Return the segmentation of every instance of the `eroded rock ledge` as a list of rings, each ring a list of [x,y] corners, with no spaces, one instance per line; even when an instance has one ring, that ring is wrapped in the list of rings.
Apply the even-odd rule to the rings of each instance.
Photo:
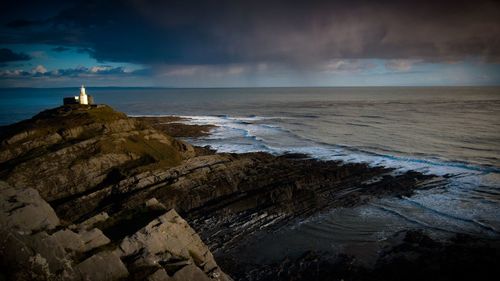
[[[135,233],[120,240],[111,241],[100,229],[94,226],[99,222],[105,221],[110,218],[104,213],[76,225],[62,226],[59,219],[52,208],[40,196],[37,191],[31,188],[14,188],[0,181],[0,224],[1,228],[0,249],[1,262],[10,280],[116,280],[128,278],[132,280],[184,280],[216,280],[227,281],[231,280],[218,266],[209,250],[196,233],[174,210],[167,211]]]
[[[41,276],[81,276],[82,272],[87,272],[92,280],[126,277],[133,280],[162,280],[173,277],[182,280],[209,278],[215,280],[229,278],[216,265],[211,253],[222,253],[263,229],[278,228],[295,218],[304,218],[328,208],[355,206],[382,196],[410,196],[416,189],[433,187],[432,182],[444,180],[412,171],[398,175],[388,168],[309,159],[304,155],[287,155],[278,157],[264,153],[234,154],[214,153],[207,149],[200,149],[166,135],[159,127],[155,128],[139,120],[130,119],[106,106],[96,108],[73,106],[44,111],[31,119],[0,129],[0,179],[11,185],[2,189],[6,229],[10,229],[6,236],[22,243],[17,247],[26,249],[26,254],[19,257],[15,248],[5,248],[6,265],[19,259]],[[34,205],[47,220],[28,221],[27,215],[11,217],[13,211],[30,210]],[[56,257],[43,255],[47,242],[58,251]],[[27,192],[37,203],[24,202],[23,192]],[[17,221],[25,229],[18,232],[12,223]],[[102,264],[110,264],[110,272],[98,268]],[[175,212],[185,218],[193,230]],[[3,245],[15,245],[8,240]]]

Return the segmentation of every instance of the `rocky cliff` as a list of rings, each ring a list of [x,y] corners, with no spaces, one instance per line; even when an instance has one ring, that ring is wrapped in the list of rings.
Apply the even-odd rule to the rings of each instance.
[[[62,225],[54,210],[42,199],[37,191],[31,188],[12,187],[4,182],[0,182],[0,224],[1,228],[0,253],[3,271],[11,280],[115,280],[127,278],[133,280],[184,280],[231,280],[217,265],[210,251],[191,227],[173,210],[167,211],[133,234],[118,240],[111,240],[95,225],[110,218],[105,212],[80,223],[67,226]]]
[[[31,119],[3,128],[0,133],[1,144],[0,155],[0,176],[13,186],[29,186],[37,189],[46,200],[51,201],[80,195],[117,178],[123,177],[139,169],[155,165],[165,167],[176,166],[184,159],[195,155],[191,146],[159,132],[104,105],[96,107],[76,105],[78,106],[66,106],[42,112]]]
[[[107,107],[66,106],[43,112],[31,119],[0,129],[0,178],[12,186],[1,189],[6,203],[1,206],[6,218],[2,222],[14,240],[25,241],[27,254],[19,257],[14,249],[6,248],[3,262],[9,266],[16,266],[8,262],[18,259],[31,265],[35,260],[39,276],[75,276],[92,280],[119,279],[125,276],[133,280],[171,280],[215,280],[228,278],[216,264],[210,251],[221,254],[257,232],[270,228],[278,228],[293,219],[304,218],[328,208],[356,206],[377,197],[411,195],[415,189],[431,186],[427,183],[441,179],[412,172],[395,174],[389,169],[364,165],[317,161],[302,155],[273,156],[265,153],[233,154],[218,154],[206,149],[194,148],[161,132],[165,125],[152,127],[150,122],[132,119]],[[26,191],[38,200],[37,207],[48,222],[27,223],[24,218],[28,215],[12,217],[13,212],[30,205],[18,200]],[[46,245],[38,241],[52,241],[60,251],[57,262],[50,263],[51,257],[45,257],[42,250]],[[20,234],[16,232],[16,225],[31,225]],[[100,264],[110,264],[110,273],[100,268]],[[39,265],[37,253],[49,264]],[[186,219],[196,232],[192,230],[176,212]],[[30,245],[34,243],[44,245],[37,248]],[[2,245],[11,245],[10,239]],[[176,124],[176,132],[182,129]]]

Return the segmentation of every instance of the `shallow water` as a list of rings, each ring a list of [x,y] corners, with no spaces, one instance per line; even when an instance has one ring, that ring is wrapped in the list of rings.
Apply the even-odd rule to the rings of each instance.
[[[410,228],[422,228],[437,236],[460,233],[499,238],[500,231],[500,88],[458,88],[436,87],[432,88],[277,88],[255,89],[138,89],[131,88],[87,89],[97,101],[108,104],[131,115],[177,115],[189,117],[188,123],[218,125],[209,137],[188,140],[196,145],[209,145],[220,151],[233,152],[264,151],[277,154],[288,152],[306,153],[316,158],[328,160],[332,159],[393,167],[399,172],[411,169],[450,178],[434,183],[434,189],[421,191],[411,198],[397,199],[383,199],[355,209],[338,209],[295,224],[261,240],[244,251],[248,259],[277,259],[284,254],[314,249],[337,251],[341,249],[356,253],[379,244],[395,232]],[[6,124],[30,117],[42,109],[57,106],[63,96],[77,93],[76,89],[0,89],[0,124]]]

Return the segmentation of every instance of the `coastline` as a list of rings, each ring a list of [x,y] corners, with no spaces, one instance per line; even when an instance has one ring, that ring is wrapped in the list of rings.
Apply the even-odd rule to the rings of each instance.
[[[210,131],[217,126],[215,125],[188,125],[181,122],[189,119],[177,116],[151,116],[149,117],[130,117],[138,120],[147,123],[156,129],[163,132],[168,135],[175,137],[183,137],[196,138],[210,135]]]
[[[377,252],[376,257],[368,261],[341,251],[336,253],[329,250],[318,251],[316,250],[304,251],[299,254],[283,253],[281,259],[273,262],[260,263],[255,261],[255,257],[245,257],[244,252],[263,237],[273,234],[281,228],[288,228],[300,223],[305,217],[298,217],[243,238],[234,248],[226,249],[216,252],[215,256],[223,268],[237,280],[331,280],[332,276],[342,276],[334,280],[399,280],[404,276],[405,280],[419,280],[426,279],[430,276],[445,280],[466,280],[482,276],[487,279],[493,270],[494,265],[500,256],[500,239],[488,239],[461,234],[451,234],[445,238],[436,239],[431,237],[426,231],[419,229],[408,229],[399,231],[382,241],[378,249],[371,249],[367,252]],[[208,136],[211,129],[217,128],[214,124],[204,125],[189,124],[189,118],[174,116],[163,116],[154,122],[161,120],[166,123],[180,121],[184,121],[181,126],[189,133],[192,129],[200,131],[191,134],[183,132],[178,136],[188,138],[196,138]],[[280,157],[295,159],[311,159],[310,155],[298,154],[285,154]],[[443,270],[438,268],[446,268],[451,264],[461,269]],[[205,239],[210,240],[212,235],[206,235]],[[433,264],[423,268],[422,264]],[[356,204],[345,207],[355,208]],[[158,117],[142,117],[145,119]],[[210,153],[217,153],[213,149]],[[331,207],[325,210],[332,211]],[[199,229],[199,225],[193,224]]]
[[[155,119],[153,123],[127,117],[109,108],[89,109],[80,107],[68,108],[64,107],[43,112],[32,119],[2,129],[1,179],[7,181],[14,189],[33,188],[48,202],[61,222],[59,228],[83,223],[106,213],[106,218],[93,224],[109,241],[102,246],[116,250],[117,245],[148,230],[148,224],[172,208],[193,228],[224,271],[239,280],[275,280],[282,263],[266,265],[267,270],[234,256],[243,244],[258,236],[278,230],[293,221],[302,220],[327,210],[360,206],[378,198],[411,196],[417,190],[434,187],[433,182],[447,179],[412,171],[395,174],[388,168],[335,161],[319,161],[298,153],[279,156],[258,152],[240,154],[230,153],[218,153],[208,148],[196,147],[163,133],[175,131],[177,136],[194,137],[206,135],[212,126],[179,125],[177,118]],[[131,278],[139,278],[139,261],[147,263],[150,257],[136,256],[131,252],[117,254]],[[207,259],[188,256],[184,260],[194,264],[212,280],[219,280],[213,273],[214,267],[204,268]],[[291,280],[291,275],[307,279],[307,272],[318,264],[310,263],[297,269],[288,264],[289,274],[284,280]],[[156,270],[167,270],[166,275],[176,274],[188,265],[183,264],[174,268],[166,266],[152,267]],[[156,258],[166,265],[176,264],[179,257],[164,256]],[[82,257],[78,255],[78,261],[89,259],[102,252],[104,248],[97,248]],[[361,270],[368,274],[357,276],[359,280],[371,279],[366,268]],[[325,266],[320,273],[326,278],[330,266]],[[7,218],[15,220],[11,211],[3,210]],[[74,170],[87,172],[76,179]],[[305,264],[298,258],[292,259],[292,264]],[[329,259],[328,255],[321,255],[314,260]],[[499,253],[496,249],[488,257],[494,257]],[[30,232],[24,239],[35,239]],[[428,239],[422,234],[417,242]],[[465,247],[464,254],[469,255],[470,248]],[[468,262],[476,256],[466,256]],[[53,231],[45,230],[52,236]]]

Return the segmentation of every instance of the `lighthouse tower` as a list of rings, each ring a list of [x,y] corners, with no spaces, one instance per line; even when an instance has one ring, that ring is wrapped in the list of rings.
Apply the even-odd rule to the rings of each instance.
[[[66,105],[73,105],[77,104],[86,105],[94,105],[94,101],[93,96],[89,95],[86,94],[86,90],[84,86],[82,85],[80,89],[80,94],[76,96],[68,97],[63,98],[63,104]]]
[[[80,104],[88,105],[88,95],[87,97],[86,92],[84,86],[82,85],[80,90],[79,101]]]

